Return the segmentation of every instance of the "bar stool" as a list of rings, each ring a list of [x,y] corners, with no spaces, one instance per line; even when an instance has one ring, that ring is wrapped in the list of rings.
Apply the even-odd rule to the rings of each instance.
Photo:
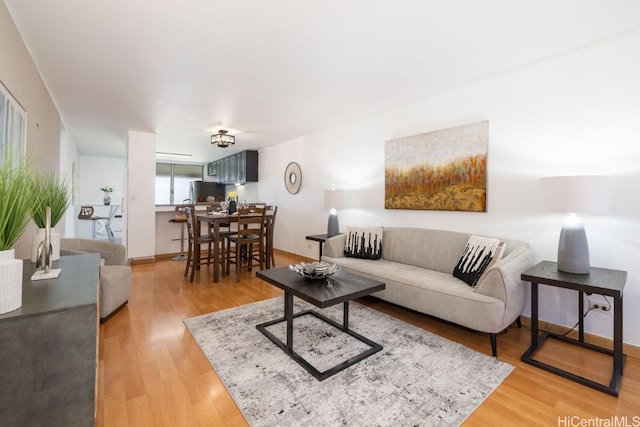
[[[176,256],[172,257],[171,260],[177,261],[181,261],[187,259],[187,257],[184,252],[184,248],[185,236],[184,232],[185,230],[185,225],[187,221],[187,217],[185,212],[184,207],[176,207],[174,211],[174,218],[170,219],[169,222],[174,223],[181,223],[181,233],[179,239],[172,239],[172,241],[180,240],[180,253]]]

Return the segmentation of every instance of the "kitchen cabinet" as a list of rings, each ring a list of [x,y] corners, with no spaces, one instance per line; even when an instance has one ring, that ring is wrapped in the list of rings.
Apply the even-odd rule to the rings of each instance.
[[[209,163],[207,167],[208,176],[212,177],[212,181],[222,184],[228,184],[252,182],[258,182],[258,152],[253,150],[246,150]]]
[[[207,175],[216,178],[218,177],[218,163],[219,162],[215,161],[213,162],[209,162],[207,165]],[[214,182],[217,179],[213,179]]]

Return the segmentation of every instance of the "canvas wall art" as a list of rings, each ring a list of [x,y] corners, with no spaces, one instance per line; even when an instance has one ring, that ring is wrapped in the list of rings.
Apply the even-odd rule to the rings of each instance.
[[[385,209],[405,209],[486,212],[488,134],[489,126],[488,120],[407,137],[390,140],[385,142]]]

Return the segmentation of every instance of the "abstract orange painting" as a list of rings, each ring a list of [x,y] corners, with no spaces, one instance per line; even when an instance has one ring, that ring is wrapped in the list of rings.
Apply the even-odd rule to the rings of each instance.
[[[487,168],[488,136],[489,126],[488,120],[407,137],[385,141],[385,209],[405,209],[486,212]]]

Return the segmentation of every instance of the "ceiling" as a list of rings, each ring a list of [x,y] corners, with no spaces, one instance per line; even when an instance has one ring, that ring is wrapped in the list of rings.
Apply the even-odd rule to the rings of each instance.
[[[123,156],[127,130],[157,133],[157,151],[190,153],[192,162],[206,162],[246,149],[259,149],[371,115],[376,112],[492,75],[640,29],[640,2],[633,0],[548,0],[526,1],[502,0],[180,0],[113,0],[106,2],[79,0],[4,0],[59,110],[63,124],[84,155]],[[236,136],[236,145],[228,150],[210,146],[210,134],[219,127],[230,129]]]

